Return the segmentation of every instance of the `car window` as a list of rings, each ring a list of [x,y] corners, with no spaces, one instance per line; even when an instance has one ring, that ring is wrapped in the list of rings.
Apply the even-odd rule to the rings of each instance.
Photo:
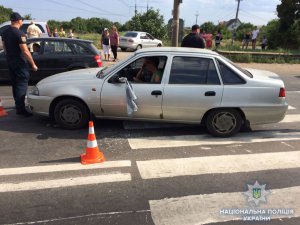
[[[223,82],[223,84],[244,84],[246,83],[244,79],[242,78],[236,73],[226,65],[222,62],[219,60],[216,61],[218,62],[221,75]]]
[[[119,77],[125,77],[130,81],[134,81],[134,77],[136,77],[141,70],[142,72],[140,79],[141,82],[136,82],[139,83],[161,83],[162,78],[164,71],[167,59],[167,57],[165,56],[156,56],[154,55],[150,57],[141,57],[132,62],[119,71],[118,74]],[[147,70],[147,66],[143,71],[142,67],[146,60],[149,60],[153,62],[153,58],[156,58],[156,62],[158,63],[156,72],[152,73],[152,72]],[[156,76],[160,77],[160,81],[154,81]]]
[[[148,39],[148,37],[144,34],[142,35],[140,35],[140,39]]]
[[[135,32],[127,32],[127,34],[126,32],[124,36],[127,37],[137,37],[137,33]]]
[[[212,59],[197,57],[189,57],[179,56],[173,58],[169,80],[169,84],[209,84],[220,85],[220,81],[218,75],[214,62]]]
[[[149,39],[153,39],[155,38],[151,35],[147,33],[148,34],[146,34]]]
[[[21,29],[26,35],[27,31],[27,30],[30,24],[24,24],[20,27],[20,31]],[[45,31],[41,25],[36,23],[36,26],[40,28],[39,29],[43,32],[41,33],[45,33]]]
[[[73,54],[71,48],[64,42],[46,41],[44,45],[44,55],[55,54]]]
[[[85,44],[81,43],[77,43],[73,42],[74,43],[69,43],[70,46],[74,49],[77,54],[89,54],[91,53],[87,46]]]

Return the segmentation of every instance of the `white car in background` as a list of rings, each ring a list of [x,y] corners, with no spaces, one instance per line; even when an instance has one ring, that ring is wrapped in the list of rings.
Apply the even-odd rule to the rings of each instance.
[[[119,47],[120,47],[122,51],[126,51],[128,49],[133,50],[137,50],[142,48],[153,47],[162,47],[162,41],[155,38],[150,34],[145,32],[133,31],[129,31],[124,34],[125,35],[120,37],[120,42]]]
[[[36,26],[38,26],[42,32],[41,37],[50,37],[51,35],[49,27],[47,24],[47,22],[43,22],[35,21]],[[3,47],[1,36],[4,31],[12,24],[10,23],[12,22],[8,21],[1,24],[0,25],[0,50],[4,48]],[[26,34],[27,33],[27,29],[30,24],[31,24],[31,20],[25,20],[24,19],[23,24],[20,29],[21,30]]]

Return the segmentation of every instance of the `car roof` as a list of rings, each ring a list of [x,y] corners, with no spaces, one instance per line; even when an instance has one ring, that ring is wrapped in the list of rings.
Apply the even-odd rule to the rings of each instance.
[[[7,25],[10,25],[11,23],[11,21],[7,21],[5,22],[1,24],[0,23],[0,27]],[[35,24],[47,24],[47,22],[43,21],[45,22],[38,21],[34,21]],[[30,24],[32,20],[23,20],[23,25],[25,23],[26,24]]]
[[[205,49],[194,48],[180,47],[155,47],[153,48],[149,48],[141,49],[137,51],[136,50],[136,54],[147,52],[164,53],[168,52],[169,53],[191,53],[204,54],[217,56],[219,55],[218,53],[211,50]]]
[[[34,41],[61,41],[59,40],[65,41],[74,42],[74,41],[91,43],[94,41],[82,39],[73,38],[69,38],[55,37],[40,37],[38,38],[31,38],[27,40]]]

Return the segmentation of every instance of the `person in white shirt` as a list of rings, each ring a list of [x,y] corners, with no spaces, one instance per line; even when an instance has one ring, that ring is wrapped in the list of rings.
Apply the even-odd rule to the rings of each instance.
[[[35,26],[37,25],[33,22],[35,21],[31,21],[31,25],[28,26],[27,30],[27,34],[28,38],[36,38],[41,36],[42,32],[38,26]],[[30,53],[31,52],[33,52],[33,44],[32,42],[29,46]]]
[[[252,49],[255,50],[256,46],[256,41],[259,34],[259,29],[256,27],[254,27],[254,30],[252,32]]]
[[[31,21],[31,25],[28,26],[27,32],[28,38],[32,38],[39,37],[41,36],[42,32],[38,26],[35,26],[37,25],[33,22],[35,21]]]

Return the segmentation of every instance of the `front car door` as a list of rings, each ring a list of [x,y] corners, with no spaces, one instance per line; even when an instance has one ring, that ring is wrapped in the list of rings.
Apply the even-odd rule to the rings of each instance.
[[[221,102],[223,91],[223,86],[221,83],[219,75],[216,68],[216,61],[212,58],[201,56],[193,56],[177,55],[179,56],[174,56],[170,65],[170,73],[168,82],[164,88],[163,103],[162,107],[163,109],[163,116],[165,120],[175,121],[192,122],[190,123],[200,122],[205,112],[212,108],[218,107]]]
[[[162,115],[162,97],[164,84],[163,80],[159,83],[151,83],[149,78],[144,81],[145,82],[140,83],[134,82],[133,78],[141,68],[143,64],[145,56],[137,56],[128,63],[124,65],[119,69],[115,70],[110,76],[110,79],[113,75],[117,75],[120,77],[127,77],[130,82],[132,86],[137,99],[135,102],[139,109],[131,115],[128,115],[127,110],[127,100],[125,87],[125,83],[109,83],[109,78],[105,80],[102,88],[101,95],[101,107],[102,113],[104,117],[125,118],[141,119],[150,120],[160,120]],[[162,71],[164,79],[164,66],[168,57],[160,55],[156,56],[151,54],[151,57],[159,57],[160,61],[159,68]]]

